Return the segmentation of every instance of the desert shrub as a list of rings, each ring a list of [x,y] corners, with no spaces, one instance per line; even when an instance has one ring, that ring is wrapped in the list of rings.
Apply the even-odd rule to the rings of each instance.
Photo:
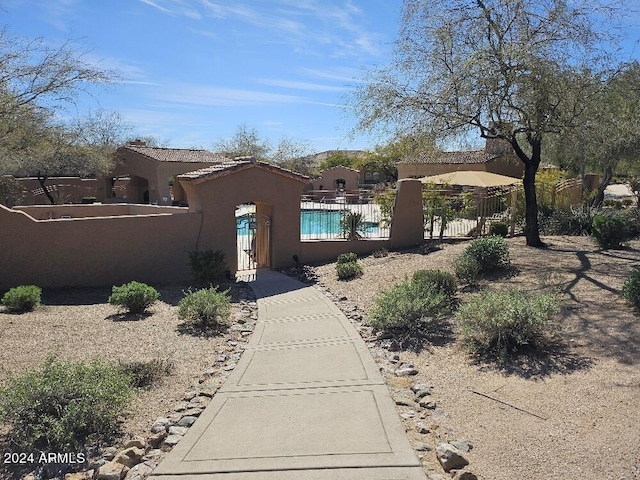
[[[351,262],[337,263],[336,268],[337,275],[340,280],[348,280],[359,277],[363,274],[363,269],[361,264],[355,260]]]
[[[406,280],[386,290],[381,291],[374,300],[374,306],[370,313],[368,321],[369,325],[380,330],[419,332],[423,333],[429,330],[434,330],[444,323],[446,314],[450,312],[451,306],[450,300],[443,292],[429,289],[425,290],[420,282],[414,282],[410,280]]]
[[[552,330],[551,321],[560,311],[560,305],[556,296],[549,294],[535,294],[515,289],[502,291],[483,291],[458,309],[456,317],[462,341],[473,353],[481,356],[504,357],[516,352],[526,346],[541,346]]]
[[[159,299],[159,294],[156,289],[144,283],[134,281],[120,286],[114,286],[111,295],[108,300],[110,304],[121,307],[133,314],[138,314],[143,312]]]
[[[122,415],[132,393],[130,378],[115,365],[97,360],[89,362],[67,362],[49,356],[39,368],[30,370],[19,376],[10,376],[0,394],[0,419],[10,427],[9,439],[17,451],[34,451],[62,452],[77,451],[89,442],[110,441],[119,433],[118,417]]]
[[[565,235],[582,236],[591,234],[593,216],[591,209],[587,207],[577,208],[572,207],[568,209],[555,209],[545,216],[540,216],[540,232],[546,235]]]
[[[41,289],[34,285],[24,285],[12,288],[3,295],[1,302],[9,311],[22,313],[23,312],[32,311],[35,307],[40,305],[41,301]]]
[[[636,308],[640,308],[640,268],[635,267],[630,274],[626,279],[623,285],[621,292],[621,296]]]
[[[467,255],[460,255],[454,262],[454,270],[456,278],[462,283],[473,284],[475,283],[480,273],[480,266],[476,259]]]
[[[208,288],[192,291],[188,291],[184,297],[179,303],[178,310],[178,315],[180,319],[193,326],[204,330],[217,330],[221,328],[229,317],[231,313],[231,302],[228,294],[229,290],[222,291],[218,291],[216,286]]]
[[[383,258],[388,256],[389,255],[389,251],[387,249],[383,248],[373,252],[374,259],[375,258]]]
[[[357,240],[362,238],[366,227],[363,214],[356,212],[348,212],[343,214],[340,223],[340,227],[343,237],[348,240]]]
[[[635,209],[628,209],[620,213],[620,217],[626,225],[627,234],[628,240],[635,239],[640,237],[640,209],[633,208]]]
[[[595,239],[600,247],[606,249],[617,249],[622,248],[622,243],[630,239],[628,230],[625,222],[620,217],[611,215],[597,215],[593,217],[592,226],[592,235]]]
[[[225,253],[220,250],[214,251],[210,250],[204,251],[191,251],[188,253],[189,257],[189,265],[195,281],[200,285],[217,285],[220,281],[224,279],[228,268],[225,257]]]
[[[508,225],[504,222],[494,222],[496,223],[491,223],[489,229],[489,235],[493,235],[502,237],[506,237],[508,234]]]
[[[497,236],[489,236],[484,238],[479,238],[472,241],[468,247],[464,250],[462,255],[473,258],[478,264],[480,273],[486,273],[510,267],[510,260],[508,246],[504,238]]]
[[[340,254],[337,258],[337,263],[340,264],[348,263],[352,262],[356,262],[358,258],[356,253],[351,252],[349,253]]]
[[[439,270],[417,270],[412,277],[412,282],[424,290],[430,290],[442,293],[449,299],[453,298],[455,296],[457,289],[457,283],[455,277],[450,273]]]
[[[131,385],[136,388],[144,388],[149,387],[163,377],[170,374],[173,371],[174,365],[170,360],[157,358],[149,361],[119,361],[118,366],[119,370],[125,374],[130,380]]]

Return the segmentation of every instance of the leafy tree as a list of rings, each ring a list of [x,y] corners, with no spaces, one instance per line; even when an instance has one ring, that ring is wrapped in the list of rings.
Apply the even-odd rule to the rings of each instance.
[[[237,128],[233,136],[227,139],[219,139],[214,145],[215,150],[232,158],[242,156],[251,156],[259,160],[264,161],[268,159],[272,147],[267,139],[261,138],[259,132],[254,128],[250,127],[246,124],[240,124]]]
[[[95,159],[99,156],[103,160],[104,156],[87,147],[96,139],[87,137],[94,131],[85,120],[76,125],[62,125],[56,114],[75,104],[79,95],[93,85],[110,82],[115,77],[115,73],[93,66],[86,58],[86,52],[80,51],[69,42],[56,47],[41,39],[25,39],[12,35],[6,28],[0,31],[0,174],[37,174],[42,187],[46,190],[45,182],[49,175],[60,173],[77,174],[94,173],[96,169]],[[101,125],[93,117],[91,126]],[[48,201],[54,203],[53,197],[47,192]]]
[[[628,64],[624,64],[610,74],[602,77],[592,96],[592,101],[585,107],[589,119],[576,128],[563,130],[557,137],[551,151],[562,163],[583,174],[589,169],[596,169],[601,173],[600,181],[592,201],[592,206],[598,207],[602,205],[605,190],[620,167],[629,169],[635,162],[640,145],[640,64],[636,61]]]
[[[310,149],[309,145],[303,141],[299,141],[286,137],[281,138],[275,148],[268,139],[262,137],[256,129],[245,124],[240,124],[233,136],[227,139],[221,138],[214,145],[213,149],[230,157],[251,156],[260,161],[275,163],[280,166],[305,175],[312,175],[312,168],[305,159]]]
[[[304,175],[311,176],[312,172],[312,167],[305,159],[310,151],[310,147],[308,143],[303,141],[298,141],[287,137],[283,137],[279,141],[275,149],[270,155],[270,160],[280,166]]]
[[[545,138],[566,128],[573,128],[585,121],[586,103],[596,75],[582,75],[586,72],[597,73],[605,63],[602,46],[613,41],[596,23],[605,11],[592,1],[573,3],[563,0],[537,1],[533,0],[405,0],[401,27],[394,62],[370,74],[352,98],[359,121],[358,128],[368,130],[385,126],[401,132],[428,127],[441,138],[460,137],[476,131],[484,138],[501,139],[509,143],[525,168],[523,181],[526,200],[526,244],[539,247],[544,245],[539,236],[535,181]]]
[[[320,162],[317,168],[318,173],[329,169],[335,167],[340,166],[349,168],[353,168],[354,164],[354,157],[344,152],[337,151],[337,152],[331,154],[324,160]]]

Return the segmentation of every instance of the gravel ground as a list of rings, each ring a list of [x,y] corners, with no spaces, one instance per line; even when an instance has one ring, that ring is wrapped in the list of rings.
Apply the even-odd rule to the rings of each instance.
[[[43,305],[32,312],[19,315],[0,312],[0,383],[11,373],[18,374],[26,368],[40,364],[48,354],[55,353],[59,358],[74,360],[99,358],[111,361],[145,361],[160,359],[171,361],[174,371],[150,389],[139,391],[124,424],[124,438],[148,434],[151,426],[157,417],[166,415],[201,378],[206,371],[220,379],[207,382],[221,384],[227,374],[222,368],[226,365],[214,362],[221,353],[228,354],[234,350],[229,341],[245,342],[248,338],[235,328],[223,334],[209,337],[195,336],[184,332],[177,314],[177,306],[187,287],[183,286],[158,287],[161,300],[148,309],[149,314],[140,316],[124,315],[106,302],[111,289],[68,289],[43,292]],[[241,318],[250,322],[250,311],[242,304],[253,298],[252,290],[239,284],[232,289],[232,324]]]
[[[513,286],[529,290],[549,289],[561,292],[565,308],[559,320],[563,344],[548,357],[532,361],[522,360],[499,366],[474,362],[452,338],[439,345],[424,345],[421,349],[396,352],[404,362],[413,363],[420,373],[409,382],[389,374],[389,351],[380,347],[385,342],[371,342],[371,347],[385,374],[392,392],[413,382],[424,382],[433,385],[438,407],[431,417],[430,443],[466,438],[472,440],[474,448],[468,456],[471,471],[484,480],[539,479],[640,479],[640,322],[636,313],[619,298],[619,290],[632,268],[640,263],[640,241],[621,251],[600,251],[588,237],[551,237],[544,239],[551,245],[545,250],[527,248],[523,238],[508,239],[513,269],[507,276],[481,282],[480,288],[498,289]],[[446,244],[442,250],[425,255],[409,252],[393,253],[383,258],[361,258],[365,275],[350,282],[337,281],[334,263],[316,267],[320,285],[367,312],[379,291],[409,276],[417,269],[436,268],[451,272],[453,262],[468,243]],[[432,451],[423,458],[426,472],[442,472]],[[415,430],[415,422],[409,419],[405,424],[411,441],[425,441]],[[458,297],[464,302],[470,293],[460,290]]]
[[[424,345],[421,349],[396,352],[404,361],[413,363],[420,373],[409,381],[387,374],[389,352],[378,342],[370,342],[373,355],[379,361],[392,391],[416,381],[432,384],[438,406],[431,418],[429,443],[464,438],[471,439],[475,447],[469,455],[470,470],[484,480],[521,479],[640,479],[640,323],[636,314],[617,295],[631,268],[640,263],[640,242],[633,242],[627,250],[606,252],[596,249],[589,238],[551,237],[548,250],[529,249],[522,238],[508,240],[514,268],[508,276],[481,282],[483,288],[519,287],[531,290],[552,288],[561,292],[566,306],[559,320],[565,347],[541,361],[517,362],[501,366],[474,363],[452,338],[440,345]],[[180,332],[176,309],[185,287],[159,287],[162,301],[151,308],[150,315],[135,319],[121,315],[106,302],[109,289],[76,289],[44,292],[44,306],[26,315],[0,314],[0,383],[10,371],[16,373],[41,362],[51,351],[68,359],[148,360],[159,357],[174,362],[174,372],[152,389],[140,392],[124,426],[127,436],[147,433],[154,419],[167,413],[212,365],[217,355],[234,350],[227,342],[248,340],[235,329],[217,337],[201,338]],[[393,253],[383,258],[368,257],[361,260],[365,272],[362,278],[348,282],[337,281],[334,263],[314,268],[321,286],[347,299],[367,314],[377,293],[420,269],[437,268],[451,272],[453,261],[467,244],[446,244],[442,250],[425,255],[409,252]],[[234,321],[248,314],[239,301],[251,295],[244,289],[234,291]],[[426,472],[441,471],[432,451],[423,457]],[[410,441],[425,440],[414,431],[414,422],[405,421]],[[461,302],[471,293],[459,291]]]

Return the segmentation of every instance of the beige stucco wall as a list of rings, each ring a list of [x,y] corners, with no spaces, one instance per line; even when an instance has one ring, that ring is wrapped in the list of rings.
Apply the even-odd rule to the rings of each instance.
[[[323,171],[320,178],[312,180],[313,190],[336,190],[336,180],[341,179],[345,179],[345,190],[349,191],[358,190],[359,186],[359,179],[360,175],[359,171],[339,166]]]
[[[158,215],[41,220],[35,220],[25,213],[0,206],[0,266],[0,290],[23,284],[34,284],[45,287],[117,285],[133,280],[151,283],[177,283],[187,281],[190,277],[187,252],[194,249],[201,218],[200,214],[162,214]]]
[[[80,203],[83,197],[95,197],[97,193],[97,180],[77,177],[50,177],[46,182],[46,186],[55,186],[58,190],[51,194],[58,203]],[[26,191],[23,200],[25,205],[50,204],[45,194],[38,195],[32,195],[34,190],[40,189],[40,185],[37,178],[27,177],[17,179]]]
[[[196,163],[182,162],[160,162],[130,150],[125,150],[120,156],[119,162],[107,176],[98,178],[97,198],[101,201],[108,201],[111,197],[110,193],[111,187],[110,179],[117,176],[133,176],[132,181],[127,190],[127,201],[134,203],[142,203],[144,190],[148,188],[149,194],[149,203],[171,204],[171,190],[169,184],[170,179],[180,174],[197,170],[214,164],[214,162],[200,162]],[[165,203],[164,198],[168,199]]]
[[[300,241],[300,197],[306,182],[256,166],[209,180],[179,181],[189,197],[189,208],[123,204],[96,205],[34,206],[11,210],[0,206],[0,290],[23,284],[34,284],[45,287],[118,285],[133,280],[154,284],[187,282],[190,278],[188,251],[222,249],[231,271],[235,273],[237,266],[236,225],[235,206],[255,202],[259,224],[268,218],[270,229],[264,228],[264,223],[258,228],[259,262],[274,269],[294,265],[293,254],[305,263],[332,261],[341,253],[352,252],[366,254],[382,248],[404,248],[420,243],[423,237],[420,181],[400,180],[396,204],[396,220],[390,240],[360,240]]]
[[[189,199],[189,210],[203,212],[203,224],[198,244],[201,250],[220,249],[224,252],[233,273],[237,269],[236,224],[235,209],[238,205],[254,202],[259,213],[263,211],[270,213],[271,235],[270,239],[271,259],[271,269],[293,265],[292,255],[300,253],[300,198],[306,182],[296,180],[256,165],[252,167],[210,180],[180,181]],[[264,241],[258,237],[258,244]]]
[[[14,207],[15,210],[23,211],[35,219],[40,220],[58,219],[64,216],[74,218],[97,217],[105,217],[129,215],[149,215],[165,213],[188,213],[188,209],[184,207],[169,207],[141,204],[91,204],[89,205],[56,205],[20,206]]]
[[[392,224],[390,230],[390,244],[391,248],[404,248],[421,244],[424,239],[424,223],[422,199],[422,184],[419,180],[407,179],[402,179],[397,182],[397,193],[394,204]]]

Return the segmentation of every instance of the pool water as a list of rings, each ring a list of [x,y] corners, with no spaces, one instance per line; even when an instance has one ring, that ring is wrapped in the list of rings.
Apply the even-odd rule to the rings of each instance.
[[[301,210],[301,235],[307,235],[330,234],[341,234],[340,222],[342,217],[342,212],[335,210]],[[243,235],[248,234],[250,222],[254,221],[252,216],[244,215],[237,218],[237,224],[238,234]],[[366,223],[364,230],[366,233],[376,232],[378,225],[374,223]]]

